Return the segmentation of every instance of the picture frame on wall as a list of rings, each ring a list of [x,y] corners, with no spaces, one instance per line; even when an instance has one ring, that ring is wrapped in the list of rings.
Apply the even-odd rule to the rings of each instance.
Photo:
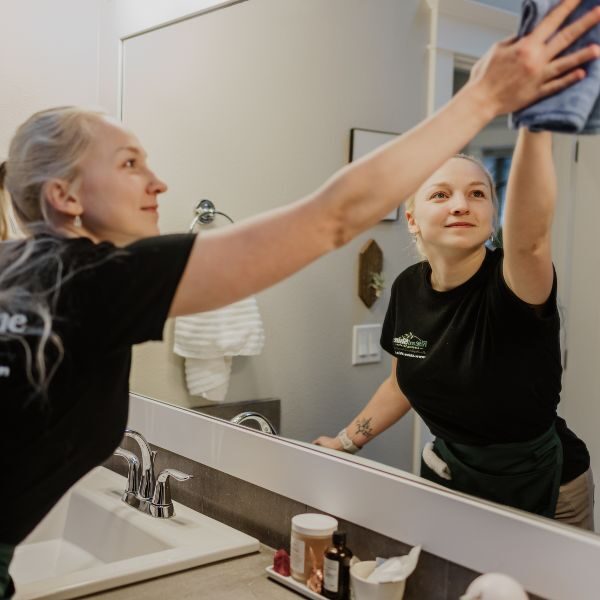
[[[400,134],[396,133],[374,130],[358,128],[352,128],[350,131],[350,141],[349,162],[356,160],[376,149],[378,147],[394,139]],[[399,217],[399,209],[397,208],[382,219],[382,221],[397,221]]]

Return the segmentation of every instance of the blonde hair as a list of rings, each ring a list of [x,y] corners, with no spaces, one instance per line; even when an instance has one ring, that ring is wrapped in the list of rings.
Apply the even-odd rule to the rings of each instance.
[[[491,198],[493,207],[492,236],[494,244],[496,241],[496,235],[499,225],[499,203],[497,195],[495,182],[490,172],[480,160],[473,156],[461,153],[458,153],[451,158],[458,158],[469,161],[479,167],[486,177],[489,186],[491,191]],[[419,189],[414,194],[407,199],[404,204],[404,208],[405,212],[413,212],[415,208],[416,198]],[[419,255],[422,259],[426,260],[427,258],[422,246],[422,243],[418,235],[414,235],[414,240],[417,251]]]
[[[53,314],[62,284],[75,273],[64,273],[62,236],[51,227],[44,187],[52,179],[62,179],[74,185],[79,177],[79,164],[93,140],[93,123],[102,117],[102,112],[74,107],[58,107],[34,114],[18,128],[11,142],[7,161],[0,166],[0,240],[5,240],[0,245],[0,313],[29,315],[28,338],[35,340],[30,344],[21,336],[7,333],[0,335],[0,341],[17,341],[22,347],[25,358],[25,371],[35,393],[45,396],[48,385],[64,354],[61,339],[53,329]],[[5,241],[11,236],[8,198],[19,224],[26,236],[20,240]],[[53,357],[52,364],[47,364],[48,355]],[[42,237],[35,233],[46,233]]]
[[[18,128],[10,144],[4,184],[9,195],[15,215],[23,228],[29,232],[37,225],[44,223],[49,225],[48,206],[44,196],[46,183],[53,179],[62,179],[74,185],[79,175],[79,163],[94,138],[93,124],[103,116],[102,112],[74,107],[59,107],[39,112],[34,114]],[[3,218],[5,225],[7,218],[5,210]]]

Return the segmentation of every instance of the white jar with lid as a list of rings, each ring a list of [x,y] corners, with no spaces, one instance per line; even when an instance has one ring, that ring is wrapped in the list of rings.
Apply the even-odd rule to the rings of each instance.
[[[336,519],[327,515],[312,513],[305,513],[292,517],[290,553],[290,567],[292,577],[305,584],[310,575],[314,559],[316,569],[323,569],[324,554],[331,542],[333,532],[339,527]],[[311,549],[315,558],[311,560]]]

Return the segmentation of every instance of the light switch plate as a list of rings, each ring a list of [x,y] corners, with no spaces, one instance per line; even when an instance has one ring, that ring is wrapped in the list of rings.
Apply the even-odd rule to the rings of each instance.
[[[359,364],[376,363],[381,361],[381,354],[380,339],[382,327],[381,324],[371,324],[367,325],[357,325],[353,327],[352,364],[355,365]]]

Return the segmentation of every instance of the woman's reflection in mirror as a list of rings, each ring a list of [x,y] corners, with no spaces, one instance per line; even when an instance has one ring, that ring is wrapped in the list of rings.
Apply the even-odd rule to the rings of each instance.
[[[557,192],[550,133],[519,130],[504,207],[503,247],[493,251],[485,247],[497,228],[498,205],[491,175],[478,160],[461,154],[450,159],[427,180],[405,204],[406,223],[424,260],[402,272],[393,284],[380,344],[393,356],[391,373],[357,417],[336,438],[320,437],[314,443],[337,449],[360,448],[414,408],[436,438],[423,449],[421,476],[447,487],[593,530],[593,486],[589,455],[585,445],[556,413],[561,389],[560,319],[557,306],[556,279],[551,259],[551,226]]]

